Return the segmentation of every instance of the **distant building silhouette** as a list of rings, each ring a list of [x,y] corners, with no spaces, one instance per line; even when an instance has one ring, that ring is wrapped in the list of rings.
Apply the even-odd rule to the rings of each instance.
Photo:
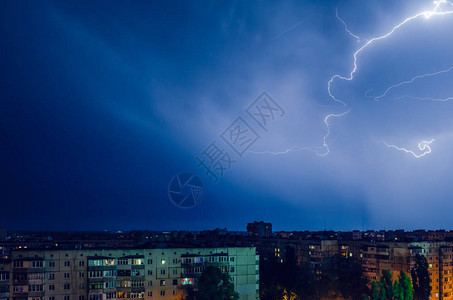
[[[271,237],[272,235],[272,224],[270,223],[266,223],[262,221],[258,222],[255,221],[255,222],[247,224],[247,233],[253,236],[258,237]]]

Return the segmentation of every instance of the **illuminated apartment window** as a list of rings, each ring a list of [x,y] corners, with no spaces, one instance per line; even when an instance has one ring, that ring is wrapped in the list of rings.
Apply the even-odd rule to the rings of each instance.
[[[109,282],[104,282],[104,289],[108,289],[115,288],[116,286],[116,282],[114,281],[107,281]]]
[[[161,259],[161,264],[165,264],[166,262],[166,260],[165,259]]]
[[[92,290],[99,289],[103,289],[104,286],[102,282],[97,282],[93,283],[89,283],[89,289]]]
[[[165,280],[160,280],[160,286],[165,286],[166,284]]]
[[[130,287],[131,285],[131,281],[117,281],[116,283],[117,287]]]

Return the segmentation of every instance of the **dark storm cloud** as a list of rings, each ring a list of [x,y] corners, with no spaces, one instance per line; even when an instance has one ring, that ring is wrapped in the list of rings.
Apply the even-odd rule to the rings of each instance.
[[[394,88],[378,102],[369,96],[381,95],[388,87],[420,75],[447,69],[453,64],[449,29],[453,23],[453,16],[417,20],[369,48],[358,56],[359,67],[353,81],[335,81],[331,91],[348,105],[343,107],[331,99],[327,92],[327,82],[334,74],[347,75],[352,69],[352,53],[362,45],[344,31],[343,25],[335,16],[335,8],[351,30],[365,40],[384,34],[406,17],[432,7],[431,1],[315,1],[275,3],[229,2],[200,3],[175,1],[126,4],[110,2],[11,2],[2,4],[2,56],[0,120],[5,129],[0,138],[2,219],[13,228],[95,229],[118,228],[195,229],[218,226],[239,229],[252,219],[265,219],[273,222],[277,228],[360,228],[363,222],[370,227],[449,227],[439,211],[419,208],[445,206],[444,216],[452,204],[448,203],[452,136],[451,103],[425,100],[451,96],[450,72]],[[275,121],[268,132],[259,131],[261,138],[251,150],[277,152],[293,147],[322,147],[327,128],[323,121],[327,114],[350,112],[342,118],[330,118],[329,155],[320,158],[310,151],[291,152],[284,155],[246,153],[216,185],[198,166],[195,158],[233,122],[262,91],[267,91],[285,110],[285,116]],[[198,172],[207,187],[202,204],[190,210],[177,209],[167,198],[167,184],[180,171]],[[380,140],[416,151],[417,144],[424,139],[434,139],[431,154],[419,159],[401,151],[387,148]]]

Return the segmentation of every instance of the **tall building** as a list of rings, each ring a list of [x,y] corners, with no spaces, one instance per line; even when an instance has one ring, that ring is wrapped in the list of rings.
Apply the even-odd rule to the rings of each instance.
[[[431,280],[431,298],[436,299],[453,300],[453,242],[445,241],[401,242],[380,242],[360,241],[352,240],[348,241],[336,240],[302,240],[297,246],[297,254],[299,263],[308,265],[315,271],[319,269],[328,259],[338,254],[344,258],[353,259],[363,267],[363,276],[370,282],[375,281],[379,281],[385,270],[391,270],[393,275],[393,280],[397,280],[401,270],[410,276],[412,270],[415,266],[415,258],[417,254],[425,256],[428,263],[428,270]]]
[[[255,222],[247,224],[247,233],[253,236],[258,237],[271,237],[272,235],[272,224],[270,223],[266,223],[262,221],[258,222],[255,221]]]
[[[7,238],[7,231],[5,227],[4,226],[0,226],[0,241],[5,241]]]
[[[77,250],[25,250],[12,252],[10,262],[0,266],[5,268],[0,273],[0,289],[0,298],[7,299],[6,290],[10,290],[9,299],[20,300],[93,300],[124,299],[170,300],[183,299],[185,285],[196,285],[205,265],[210,264],[216,265],[231,276],[235,289],[240,295],[241,300],[256,300],[259,296],[259,258],[254,247],[241,247],[239,248],[197,248],[133,249]],[[11,286],[5,289],[1,290],[2,286],[6,286],[6,282]]]
[[[9,299],[10,291],[11,271],[11,264],[9,260],[6,260],[0,259],[0,300],[5,300]]]

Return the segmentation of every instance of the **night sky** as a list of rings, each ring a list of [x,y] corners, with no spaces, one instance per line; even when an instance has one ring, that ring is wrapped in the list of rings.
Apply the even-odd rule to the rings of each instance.
[[[453,229],[453,170],[453,35],[453,4],[441,3],[434,15],[422,15],[394,28],[406,19],[425,11],[435,11],[433,1],[406,0],[284,1],[239,1],[1,1],[0,7],[0,221],[10,230],[122,230],[139,229],[162,230],[198,230],[218,227],[244,231],[246,223],[256,220],[272,222],[275,230],[430,229]],[[180,209],[169,200],[168,189],[171,179],[181,172],[194,172],[202,181],[205,187],[203,200],[193,208]],[[241,157],[221,137],[239,116],[260,136]],[[216,182],[197,161],[213,141],[235,161]],[[269,121],[265,131],[245,111],[265,91],[284,112]],[[348,78],[354,67],[354,53],[362,48],[356,59],[357,70]],[[329,93],[328,82],[335,75],[344,76],[334,78]]]

